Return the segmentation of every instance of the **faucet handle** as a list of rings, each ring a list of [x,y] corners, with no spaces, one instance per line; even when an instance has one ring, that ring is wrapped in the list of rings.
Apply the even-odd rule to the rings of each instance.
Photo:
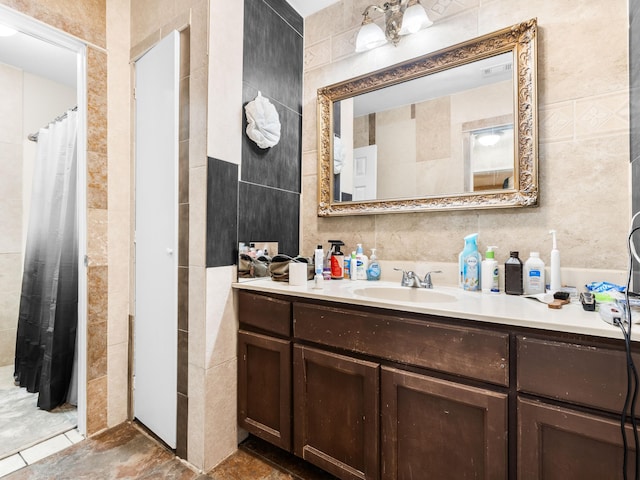
[[[416,274],[412,271],[404,271],[406,270],[400,268],[394,267],[395,272],[396,271],[400,271],[402,272],[402,276],[401,285],[404,286],[411,286],[412,281]]]
[[[433,282],[432,284],[431,274],[434,273],[442,273],[442,271],[441,270],[437,270],[435,271],[430,271],[426,273],[424,279],[423,283],[424,287],[429,289],[433,288]]]

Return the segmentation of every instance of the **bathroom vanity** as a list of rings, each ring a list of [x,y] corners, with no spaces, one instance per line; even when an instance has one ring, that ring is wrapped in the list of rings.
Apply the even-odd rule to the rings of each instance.
[[[438,288],[429,295],[385,282],[326,282],[324,290],[290,286],[266,279],[235,285],[239,320],[238,349],[238,417],[241,428],[316,465],[342,479],[516,479],[600,479],[621,477],[623,450],[619,419],[627,388],[626,357],[621,332],[575,303],[556,311],[531,299]],[[640,365],[640,352],[633,341],[635,361]]]

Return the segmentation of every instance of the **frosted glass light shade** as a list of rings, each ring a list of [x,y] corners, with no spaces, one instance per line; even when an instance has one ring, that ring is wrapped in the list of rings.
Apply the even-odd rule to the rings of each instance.
[[[422,29],[426,28],[432,25],[433,23],[428,17],[426,12],[421,4],[416,4],[407,8],[403,16],[402,27],[399,33],[401,35],[406,35],[415,33]]]
[[[385,44],[387,41],[386,37],[382,29],[375,23],[371,22],[361,26],[356,38],[356,52],[363,52]]]

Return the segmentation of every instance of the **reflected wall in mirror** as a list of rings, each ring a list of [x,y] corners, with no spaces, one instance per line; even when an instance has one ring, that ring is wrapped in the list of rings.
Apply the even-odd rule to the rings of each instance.
[[[261,278],[269,277],[269,266],[271,259],[279,253],[277,241],[271,242],[259,241],[257,242],[240,242],[238,246],[238,257],[237,280],[240,282]]]
[[[318,90],[319,133],[319,216],[452,209],[518,207],[538,205],[536,110],[536,19],[357,78]]]

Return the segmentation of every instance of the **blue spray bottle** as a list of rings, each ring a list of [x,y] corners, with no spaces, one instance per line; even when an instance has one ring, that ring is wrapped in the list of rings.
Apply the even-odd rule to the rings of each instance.
[[[473,291],[479,291],[481,287],[480,283],[481,275],[481,256],[478,250],[477,242],[478,232],[465,236],[465,245],[463,251],[459,254],[460,270],[460,278],[461,286],[464,290]]]

